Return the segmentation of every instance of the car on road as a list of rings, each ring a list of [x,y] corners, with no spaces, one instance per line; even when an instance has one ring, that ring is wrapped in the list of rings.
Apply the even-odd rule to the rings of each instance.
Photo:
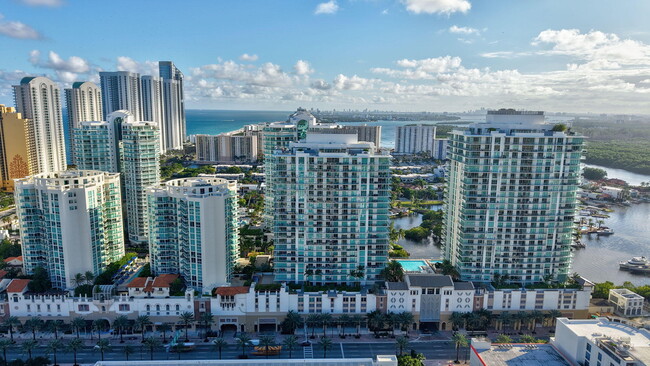
[[[248,345],[251,346],[259,346],[260,342],[260,340],[258,339],[250,339],[252,340],[248,341]]]

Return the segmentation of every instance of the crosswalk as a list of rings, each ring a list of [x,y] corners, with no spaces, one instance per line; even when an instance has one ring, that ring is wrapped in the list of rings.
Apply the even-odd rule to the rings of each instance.
[[[312,345],[307,346],[303,347],[304,359],[313,359],[313,349]]]

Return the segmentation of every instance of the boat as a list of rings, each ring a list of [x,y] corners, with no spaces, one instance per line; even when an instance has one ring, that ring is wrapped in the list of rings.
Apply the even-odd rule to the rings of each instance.
[[[597,236],[608,236],[614,234],[614,233],[613,229],[605,227],[600,227],[596,232]]]
[[[650,273],[650,261],[646,257],[642,256],[640,257],[634,257],[627,261],[623,262],[619,262],[619,268],[623,270],[629,270],[635,272],[646,272]]]

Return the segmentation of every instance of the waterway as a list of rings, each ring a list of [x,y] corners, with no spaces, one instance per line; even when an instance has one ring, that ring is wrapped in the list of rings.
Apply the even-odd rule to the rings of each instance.
[[[618,169],[606,167],[595,165],[586,164],[585,167],[598,168],[607,171],[607,178],[614,178],[621,179],[627,182],[628,184],[638,186],[642,182],[650,182],[650,176],[631,172],[622,169]]]

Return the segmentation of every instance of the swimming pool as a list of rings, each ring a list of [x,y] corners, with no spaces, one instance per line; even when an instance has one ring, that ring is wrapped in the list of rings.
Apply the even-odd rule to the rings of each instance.
[[[427,263],[423,260],[396,260],[396,262],[400,263],[402,266],[405,272],[423,272],[422,267],[429,267]]]

